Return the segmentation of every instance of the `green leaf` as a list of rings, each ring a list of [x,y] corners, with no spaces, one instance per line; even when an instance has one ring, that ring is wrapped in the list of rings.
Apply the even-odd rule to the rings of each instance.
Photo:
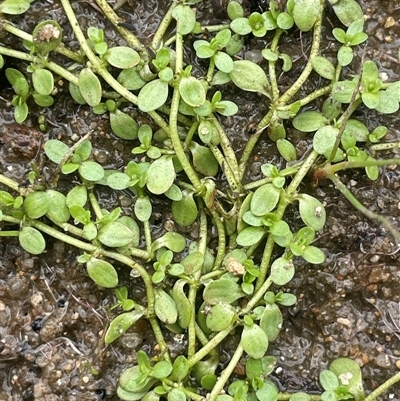
[[[160,79],[156,79],[144,85],[141,89],[138,96],[138,106],[140,110],[144,112],[153,111],[165,104],[168,97],[168,83],[163,81]]]
[[[174,167],[172,158],[167,156],[163,156],[153,162],[152,162],[148,170],[147,187],[150,192],[157,195],[161,194],[167,191],[172,185],[176,175]]]
[[[148,197],[146,196],[142,196],[137,198],[134,208],[135,214],[138,219],[138,220],[143,222],[148,221],[151,215],[152,211],[152,206],[150,201]]]
[[[152,376],[157,378],[159,379],[163,379],[167,377],[171,374],[173,368],[171,362],[167,361],[159,361],[154,365],[153,369]]]
[[[323,205],[320,201],[313,197],[307,194],[300,194],[299,197],[299,210],[301,218],[306,225],[317,231],[321,230],[324,227],[326,219],[326,214],[325,209]]]
[[[296,150],[296,149],[292,143],[285,139],[278,139],[277,143],[276,141],[277,148],[281,156],[288,162],[292,162],[296,160],[297,159]]]
[[[305,132],[311,132],[315,131],[324,126],[325,126],[329,123],[328,119],[318,112],[314,111],[305,111],[294,118],[292,122],[293,126],[300,131]]]
[[[234,33],[241,35],[246,35],[252,32],[252,28],[247,18],[241,17],[242,18],[237,18],[233,20],[230,24],[230,27]]]
[[[57,191],[53,190],[47,190],[46,193],[48,194],[50,202],[50,206],[48,210],[46,215],[53,221],[60,223],[64,223],[68,221],[70,217],[70,213],[66,204],[66,197],[61,193]]]
[[[206,319],[206,323],[209,328],[213,331],[222,331],[228,328],[232,322],[236,312],[235,313],[236,308],[231,305],[227,303],[222,302],[213,306],[207,314]]]
[[[185,35],[190,34],[195,27],[196,18],[193,10],[188,6],[183,5],[179,3],[173,10],[172,14],[173,18],[177,20],[177,29],[180,34]]]
[[[49,95],[52,93],[54,86],[54,81],[53,74],[49,71],[45,69],[41,68],[36,68],[32,74],[32,81],[34,89],[40,94],[43,95]]]
[[[136,69],[137,68],[129,68],[121,71],[117,78],[117,81],[127,89],[130,90],[137,90],[142,88],[146,83],[141,77],[139,73]]]
[[[19,71],[13,68],[7,68],[5,72],[5,73],[7,79],[11,84],[16,94],[25,97],[28,95],[29,91],[29,85],[24,75]]]
[[[328,370],[323,370],[319,375],[319,380],[324,390],[336,390],[339,386],[339,381],[337,377],[332,371]]]
[[[264,237],[266,233],[266,229],[263,227],[248,227],[241,230],[236,239],[237,244],[243,246],[251,246],[256,244]]]
[[[235,1],[232,1],[228,3],[227,7],[227,11],[228,17],[232,20],[234,20],[238,18],[242,18],[244,15],[244,11],[242,6],[239,2]]]
[[[133,237],[133,233],[128,227],[121,223],[117,222],[112,222],[105,225],[99,230],[97,239],[103,244],[110,247],[122,247],[128,244],[132,241]]]
[[[187,376],[189,373],[189,368],[190,370],[189,364],[187,359],[184,355],[180,355],[174,360],[173,364],[173,368],[171,380],[178,382],[178,383],[183,381]]]
[[[69,82],[69,91],[71,95],[71,96],[75,102],[82,105],[86,104],[86,101],[82,95],[80,91],[79,86],[74,84],[71,82]]]
[[[37,219],[45,215],[49,210],[51,204],[50,200],[50,196],[45,192],[41,191],[37,191],[29,194],[25,199],[23,205],[23,209],[28,217],[31,219]]]
[[[331,371],[336,375],[341,383],[354,397],[355,401],[360,401],[364,400],[365,396],[363,388],[363,383],[361,370],[359,366],[356,362],[351,359],[347,358],[337,358],[330,364],[329,369]]]
[[[302,392],[298,392],[291,395],[289,401],[310,401],[312,400],[310,395],[306,393]]]
[[[132,231],[132,236],[131,241],[128,245],[130,246],[137,247],[139,246],[140,238],[140,232],[139,227],[137,223],[132,217],[128,216],[122,216],[115,221],[122,224]]]
[[[81,206],[82,207],[86,204],[87,200],[87,188],[83,185],[78,185],[74,187],[68,192],[68,193],[66,197],[66,204],[68,208],[70,208],[75,205]]]
[[[22,124],[26,119],[28,115],[28,111],[29,112],[27,104],[25,102],[21,104],[16,106],[14,110],[14,117],[16,122],[20,124]]]
[[[0,12],[5,14],[16,15],[22,14],[28,10],[30,6],[31,2],[28,0],[4,0],[0,5]]]
[[[21,229],[18,236],[20,244],[24,250],[34,255],[42,254],[45,249],[46,245],[45,241],[41,232],[36,229],[32,227],[26,226]]]
[[[192,313],[192,310],[190,302],[187,297],[184,291],[184,286],[187,284],[185,280],[179,278],[175,283],[172,292],[172,297],[176,304],[178,308],[178,321],[179,325],[182,329],[186,329],[189,325]]]
[[[357,20],[360,20],[364,18],[363,12],[359,4],[354,0],[344,0],[336,1],[330,0],[333,9],[336,15],[341,22],[346,26],[350,26],[351,23]]]
[[[233,61],[231,57],[227,54],[223,52],[220,51],[215,54],[214,59],[215,64],[217,68],[221,71],[226,73],[230,73],[233,69]]]
[[[112,288],[118,286],[118,275],[115,269],[109,262],[96,258],[92,257],[86,264],[87,270],[90,277],[97,285],[107,288]]]
[[[277,337],[282,327],[283,321],[283,317],[281,312],[278,306],[274,303],[275,304],[266,304],[265,308],[260,320],[260,327],[266,332],[267,336],[270,341],[274,341]]]
[[[241,89],[246,90],[252,92],[259,92],[266,96],[270,99],[270,85],[267,77],[263,69],[259,66],[253,62],[248,60],[238,60],[233,63],[234,65],[233,69],[229,75],[233,82]]]
[[[60,44],[62,40],[62,28],[56,21],[52,20],[46,20],[39,23],[35,28],[32,34],[33,40],[35,44],[35,48],[42,56],[46,56],[50,52],[56,49]]]
[[[289,260],[284,257],[279,257],[281,258],[276,259],[271,266],[271,277],[273,281],[276,285],[284,285],[288,283],[294,276],[295,270],[292,260]]]
[[[142,308],[126,313],[121,314],[112,320],[106,332],[104,340],[106,344],[110,344],[122,335],[132,326],[143,316],[145,310]]]
[[[115,135],[121,139],[132,140],[136,139],[138,135],[138,130],[139,128],[137,123],[132,117],[116,108],[115,112],[110,113],[110,122],[111,128]]]
[[[85,179],[89,181],[93,181],[93,182],[101,180],[104,176],[104,169],[99,163],[91,161],[85,161],[79,166],[78,170],[81,176]]]
[[[117,46],[109,49],[103,57],[113,66],[118,68],[123,69],[131,68],[137,65],[140,61],[140,57],[138,53],[130,47],[124,46]]]
[[[337,82],[333,85],[332,94],[333,98],[337,101],[341,103],[350,103],[353,94],[356,89],[357,85],[357,82],[353,81],[341,81]]]
[[[186,401],[187,399],[187,398],[184,392],[178,388],[174,388],[170,391],[169,392],[167,398],[168,401]]]
[[[122,190],[128,188],[130,181],[130,180],[129,176],[124,173],[118,172],[117,172],[107,176],[107,185],[108,185],[113,189],[118,190]]]
[[[369,131],[365,124],[360,121],[353,119],[349,119],[346,124],[344,132],[346,132],[351,135],[355,138],[357,142],[366,142],[368,139]]]
[[[50,160],[57,164],[59,164],[64,157],[69,151],[69,147],[64,143],[58,140],[52,139],[50,139],[45,143],[44,148],[45,153]]]
[[[319,129],[315,134],[313,138],[313,147],[315,151],[319,154],[323,155],[330,154],[335,144],[337,136],[339,132],[339,129],[330,125],[326,125]]]
[[[376,110],[382,113],[387,114],[391,114],[396,113],[399,109],[399,93],[400,89],[399,86],[395,86],[392,84],[387,90],[378,92],[379,96],[379,102],[377,106],[376,105]],[[392,86],[393,88],[395,90],[392,90]]]
[[[193,107],[197,107],[202,105],[206,99],[206,92],[201,82],[194,77],[182,77],[179,83],[179,91],[183,100],[189,105]]]
[[[152,252],[154,252],[158,249],[165,247],[177,253],[182,252],[186,245],[186,240],[181,234],[173,232],[167,232],[162,236],[154,241],[151,246]]]
[[[193,160],[193,165],[196,171],[197,171],[205,176],[215,176],[218,172],[219,166],[217,161],[211,151],[208,147],[200,146],[196,142],[192,142],[189,148],[191,152]]]
[[[250,357],[257,359],[263,357],[266,352],[268,348],[269,343],[267,334],[256,324],[250,326],[246,324],[243,329],[241,337],[241,343],[244,350]]]
[[[225,278],[220,278],[219,280],[213,281],[206,286],[203,293],[203,297],[206,302],[211,305],[217,304],[221,302],[230,304],[246,295],[241,289],[239,285],[233,281]]]
[[[171,212],[175,222],[179,225],[185,227],[192,225],[196,219],[198,215],[198,211],[196,203],[193,198],[193,193],[183,189],[182,194],[182,199],[179,201],[173,201],[171,207]]]
[[[157,379],[146,376],[142,373],[140,366],[134,366],[125,370],[120,377],[119,381],[121,388],[127,392],[141,394],[140,398],[136,398],[136,400],[140,400],[147,391],[153,386]]]
[[[259,187],[255,192],[252,198],[250,205],[250,209],[252,213],[256,216],[263,216],[267,213],[273,210],[276,206],[279,200],[280,196],[280,190],[271,183],[267,183]]]
[[[312,29],[316,21],[320,16],[322,12],[322,6],[320,0],[294,0],[294,3],[292,11],[292,16],[297,26],[301,31],[306,32]]]
[[[353,55],[353,50],[348,46],[341,46],[337,54],[338,63],[342,66],[346,66],[350,64],[352,62],[354,54]]]
[[[329,60],[324,57],[320,56],[315,56],[312,60],[312,64],[313,68],[318,74],[324,78],[331,80],[335,79],[335,72],[336,70],[334,66]]]
[[[320,249],[314,246],[307,246],[304,250],[302,254],[303,258],[310,263],[315,264],[320,264],[324,262],[325,260],[325,256],[324,252]]]
[[[83,68],[79,75],[79,79],[78,84],[80,92],[85,100],[89,105],[93,107],[97,105],[101,102],[102,92],[101,83],[97,77],[90,68]]]
[[[160,288],[157,288],[154,290],[155,294],[155,312],[158,318],[163,322],[167,324],[172,324],[176,322],[178,318],[177,306],[173,298]]]

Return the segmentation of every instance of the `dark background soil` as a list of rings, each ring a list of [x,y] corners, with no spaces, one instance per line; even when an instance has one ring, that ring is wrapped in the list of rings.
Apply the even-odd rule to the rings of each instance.
[[[103,341],[104,329],[115,314],[107,309],[116,302],[113,292],[99,288],[88,277],[84,267],[76,262],[77,251],[62,243],[49,239],[46,253],[34,258],[20,248],[17,240],[2,238],[0,242],[0,401],[117,400],[115,391],[119,374],[134,362],[136,349],[142,349],[152,354],[154,341],[144,321],[111,346],[105,347]],[[389,235],[377,225],[355,211],[329,182],[323,182],[316,188],[311,186],[300,189],[325,202],[329,220],[317,243],[328,255],[326,262],[317,268],[299,260],[296,277],[285,287],[300,299],[297,305],[284,311],[285,321],[282,333],[268,351],[278,358],[278,367],[272,375],[283,390],[316,391],[318,373],[337,357],[346,356],[356,359],[362,367],[366,389],[370,391],[397,372],[395,362],[400,360],[400,252]],[[44,111],[50,129],[43,135],[35,129],[39,111],[32,107],[28,122],[22,128],[14,125],[11,105],[12,91],[4,77],[0,76],[1,93],[0,106],[0,172],[24,183],[34,161],[43,166],[47,174],[51,176],[51,167],[43,157],[41,146],[47,138],[60,138],[71,143],[93,128],[97,134],[92,139],[95,150],[95,159],[106,167],[121,167],[129,155],[132,144],[117,139],[111,134],[105,117],[93,115],[87,107],[76,107],[63,93],[63,85],[59,84],[59,95],[54,107]],[[385,1],[360,1],[365,15],[368,38],[366,56],[376,61],[383,72],[382,79],[395,80],[400,76],[400,66],[398,61],[400,8],[399,0]],[[400,169],[394,165],[383,168],[377,182],[367,181],[362,171],[349,171],[340,175],[342,179],[369,209],[393,217],[393,224],[400,228]],[[239,153],[247,138],[249,126],[259,120],[266,110],[256,94],[226,93],[239,105],[240,115],[222,120]],[[133,23],[140,38],[150,38],[166,9],[164,2],[152,0],[125,5],[121,12],[128,23]],[[32,15],[11,18],[13,22],[30,32],[41,17],[57,19],[64,26],[66,38],[72,36],[59,2],[34,1]],[[301,70],[310,44],[309,36],[293,32],[286,38],[281,50],[290,53],[295,61],[293,71],[279,82],[288,86]],[[246,179],[250,181],[261,177],[260,167],[264,162],[280,163],[275,146],[266,138],[262,138],[254,155]],[[382,116],[362,108],[355,116],[366,122],[371,130],[380,125],[386,125],[390,130],[388,140],[400,140],[400,115]],[[198,8],[198,15],[204,22],[216,23],[226,19],[219,1],[204,1]],[[74,2],[82,27],[98,21],[98,26],[109,28],[100,14],[85,2]],[[99,192],[103,208],[120,204],[128,214],[132,201],[129,197],[111,192]],[[127,269],[118,266],[121,283],[129,286],[133,299],[141,299],[144,293],[140,279],[130,277]],[[167,217],[160,201],[154,198],[156,204],[152,224],[155,235],[162,230]],[[330,50],[338,46],[332,40],[331,30],[336,18],[328,11],[322,49]],[[301,152],[309,148],[309,138],[289,128],[288,136]],[[184,345],[179,337],[166,334],[173,354],[178,355]],[[396,384],[381,400],[399,400],[400,385]],[[266,42],[249,39],[247,45],[261,50]],[[7,60],[7,67],[26,68],[24,64],[15,60]],[[260,2],[251,1],[244,4],[253,11],[259,10]],[[234,344],[233,338],[224,344],[227,358]],[[315,76],[315,81],[306,88],[307,92],[323,83]],[[66,189],[73,185],[67,178],[60,183]],[[106,30],[111,43],[116,37],[111,29]],[[301,221],[293,209],[293,226]],[[348,76],[358,72],[349,69],[343,72]],[[0,40],[5,44],[12,43],[6,36]],[[388,152],[381,157],[392,157],[393,153]],[[77,46],[73,39],[69,47]]]

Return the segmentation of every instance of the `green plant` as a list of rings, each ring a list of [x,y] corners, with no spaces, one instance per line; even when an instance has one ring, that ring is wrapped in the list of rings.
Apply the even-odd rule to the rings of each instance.
[[[13,102],[17,122],[23,122],[28,114],[27,100],[31,94],[49,97],[53,90],[53,73],[69,81],[70,96],[79,104],[87,104],[97,114],[109,113],[111,129],[118,138],[133,140],[133,160],[126,160],[121,170],[108,170],[92,160],[92,144],[86,136],[71,147],[58,140],[48,140],[44,147],[45,154],[56,166],[55,171],[72,175],[80,183],[64,194],[35,180],[36,172],[29,188],[23,191],[13,179],[0,174],[0,181],[6,190],[0,191],[1,237],[18,236],[21,246],[31,254],[41,254],[47,246],[43,233],[74,246],[82,252],[77,261],[86,265],[88,275],[101,287],[114,288],[120,284],[114,261],[126,265],[143,280],[147,301],[130,299],[126,285],[116,290],[117,303],[111,308],[123,307],[123,313],[112,318],[105,336],[105,343],[111,344],[144,316],[149,322],[161,352],[152,359],[142,351],[137,352],[137,364],[121,373],[117,395],[124,400],[203,400],[267,400],[289,399],[293,401],[354,399],[365,400],[360,369],[350,359],[337,359],[319,376],[324,392],[317,396],[303,393],[282,394],[268,377],[275,367],[276,358],[266,355],[269,346],[279,335],[283,320],[280,308],[294,305],[297,297],[276,288],[286,284],[294,277],[298,256],[314,265],[325,261],[324,251],[313,244],[326,222],[326,210],[321,200],[304,192],[301,186],[307,174],[312,173],[316,181],[329,178],[356,209],[381,222],[399,242],[400,235],[385,217],[368,211],[345,186],[336,173],[348,168],[365,168],[368,178],[377,179],[380,166],[400,163],[399,159],[374,158],[374,152],[400,145],[383,143],[386,127],[376,127],[371,133],[363,122],[350,117],[361,104],[378,112],[393,113],[398,110],[400,81],[385,84],[380,80],[376,64],[370,60],[364,61],[359,74],[349,81],[341,68],[353,62],[353,47],[365,41],[361,10],[354,0],[331,0],[334,11],[347,30],[336,27],[333,35],[342,45],[335,59],[329,60],[320,54],[321,27],[325,3],[319,0],[290,0],[284,12],[274,1],[264,13],[254,13],[247,17],[239,3],[230,1],[227,12],[232,22],[212,27],[200,26],[192,6],[199,1],[173,1],[153,40],[154,57],[131,32],[120,29],[118,18],[104,0],[96,1],[129,46],[109,46],[106,31],[91,26],[84,35],[68,0],[61,0],[62,5],[80,46],[81,59],[61,45],[60,28],[52,21],[37,25],[32,36],[4,21],[5,30],[25,40],[31,52],[0,47],[0,53],[32,63],[26,71],[29,80],[19,70],[7,69],[6,74],[16,93]],[[233,101],[221,99],[223,91],[214,87],[232,84],[242,91],[261,93],[261,102],[268,102],[268,113],[258,122],[239,159],[219,117],[234,115],[239,109]],[[290,56],[279,52],[279,41],[292,26],[313,34],[309,60],[289,88],[283,88],[278,82],[279,59],[283,60],[282,72],[291,70]],[[269,162],[261,167],[264,178],[247,184],[244,179],[251,155],[264,129],[290,167],[282,169]],[[198,240],[190,239],[170,228],[155,238],[150,225],[154,202],[158,197],[167,202],[176,230],[196,223],[199,231]],[[104,186],[114,191],[126,190],[136,201],[131,215],[123,215],[120,207],[102,210],[97,193]],[[267,37],[269,45],[261,52],[265,60],[260,66],[249,60],[233,59],[244,43],[242,36]],[[196,39],[191,50],[206,65],[200,79],[184,58],[184,36],[217,32],[210,40]],[[285,135],[288,120],[297,130],[309,133],[313,149],[304,159]],[[187,336],[187,353],[172,360],[165,339],[165,330]],[[235,329],[237,346],[224,371],[219,370],[219,345]],[[292,100],[316,72],[326,82],[325,86]],[[60,51],[78,63],[71,70],[51,61],[53,51]],[[235,380],[232,372],[243,354],[247,354],[245,380]],[[303,226],[294,229],[285,210],[290,204],[297,208]],[[26,11],[27,3],[7,0],[2,12]],[[171,22],[176,24],[176,35],[161,47],[160,41]],[[146,117],[146,123],[136,121],[123,106],[129,104]],[[324,99],[320,110],[301,110],[319,98]],[[226,181],[215,179],[223,171]]]

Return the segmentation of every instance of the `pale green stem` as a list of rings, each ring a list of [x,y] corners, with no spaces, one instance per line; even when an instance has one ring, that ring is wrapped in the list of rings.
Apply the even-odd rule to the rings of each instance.
[[[91,190],[88,195],[90,203],[95,214],[97,220],[101,220],[103,218],[103,214],[101,210],[100,206],[93,192],[93,190]]]
[[[203,203],[201,199],[198,199],[198,204],[200,212],[200,238],[199,247],[198,251],[202,254],[202,261],[201,265],[198,270],[194,275],[193,280],[193,284],[190,284],[188,298],[189,302],[191,306],[191,317],[188,329],[188,358],[192,357],[196,351],[196,305],[197,291],[199,282],[201,275],[204,262],[204,257],[206,249],[207,239],[207,218],[203,207]]]
[[[95,0],[97,4],[102,10],[106,17],[111,22],[121,35],[132,48],[143,53],[146,59],[148,55],[143,44],[140,41],[132,32],[118,25],[123,22],[124,22],[114,11],[109,5],[106,0]]]
[[[277,79],[275,66],[276,62],[274,61],[269,61],[269,76],[271,84],[272,103],[273,102],[275,102],[279,97],[279,91]],[[281,29],[277,28],[275,32],[274,37],[271,44],[271,51],[276,52],[278,47],[278,44],[280,37],[284,31]]]
[[[15,237],[19,236],[19,231],[0,231],[0,237]]]
[[[364,401],[375,401],[377,397],[387,390],[396,383],[400,381],[400,371],[393,376],[377,388],[371,393],[366,397]]]
[[[240,160],[239,167],[240,180],[242,181],[252,152],[266,126],[268,126],[270,122],[274,112],[275,111],[271,108],[268,113],[259,124],[257,127],[257,132],[251,136],[248,140],[244,149]]]
[[[164,16],[153,38],[151,47],[156,51],[159,50],[162,46],[163,36],[164,38],[165,33],[173,18],[172,13],[179,1],[177,0],[173,0],[167,12]]]
[[[277,400],[282,401],[290,400],[290,399],[293,395],[293,393],[279,393],[277,397]],[[309,393],[307,400],[312,401],[319,401],[321,400],[321,396],[319,395],[310,395]]]
[[[196,121],[193,122],[186,136],[184,144],[184,149],[188,149],[192,140],[193,137],[196,132],[200,122],[196,120]]]
[[[177,385],[176,383],[168,379],[162,379],[162,382],[172,388],[176,388],[183,392],[186,396],[186,398],[191,399],[195,401],[205,401],[204,397],[201,395],[187,389],[182,385],[178,386]]]
[[[143,222],[145,238],[146,248],[147,254],[148,252],[149,257],[153,257],[151,247],[152,239],[151,235],[150,222],[147,220]]]
[[[11,189],[21,194],[21,189],[18,184],[17,182],[10,178],[5,176],[2,174],[0,174],[0,183],[4,184],[5,185]]]
[[[220,150],[217,146],[209,146],[209,148],[213,154],[215,158],[221,167],[225,175],[229,185],[232,192],[240,192],[239,190],[239,186],[238,182],[237,182],[233,171],[230,165],[224,157]]]
[[[212,121],[218,132],[220,141],[220,145],[222,149],[226,159],[230,167],[234,174],[234,176],[239,186],[240,191],[240,180],[241,178],[239,173],[239,169],[238,162],[230,141],[225,131],[216,117],[212,114]]]
[[[171,140],[177,156],[187,176],[197,191],[201,191],[202,185],[195,170],[194,170],[187,157],[184,150],[178,134],[178,128],[177,119],[180,94],[177,86],[174,91],[171,103],[170,125],[169,126]],[[182,36],[177,32],[176,53],[176,69],[175,71],[178,76],[181,74],[183,61],[183,41]]]
[[[243,188],[245,191],[249,191],[267,183],[273,182],[271,177],[267,177],[256,181],[254,181],[244,185]]]
[[[239,361],[243,353],[243,348],[240,342],[232,356],[230,361],[226,368],[222,371],[218,379],[211,392],[207,397],[207,400],[211,401],[215,401],[222,391],[224,386],[229,379],[231,375]]]
[[[207,72],[206,76],[206,80],[209,84],[210,83],[213,77],[215,65],[215,62],[213,57],[211,57],[209,63],[208,71]]]
[[[383,143],[374,144],[369,147],[369,150],[372,151],[379,151],[388,150],[396,148],[400,148],[400,141],[397,142]]]
[[[218,248],[216,257],[214,263],[213,270],[215,270],[219,269],[225,255],[226,243],[225,229],[223,223],[219,214],[215,211],[211,209],[210,210],[210,211],[214,220],[214,224],[216,225],[218,236]]]
[[[230,325],[227,329],[224,330],[219,332],[205,345],[199,350],[190,358],[188,359],[188,363],[189,367],[192,367],[210,353],[212,349],[216,348],[221,342],[221,341],[229,335],[234,325]]]
[[[319,52],[321,35],[322,21],[322,11],[321,14],[317,20],[314,26],[313,36],[313,40],[310,52],[310,55],[305,67],[302,72],[298,78],[288,90],[280,97],[276,103],[276,105],[283,105],[287,104],[294,95],[299,91],[302,86],[306,81],[311,73],[313,69],[312,64],[313,59],[317,56]]]
[[[382,224],[392,235],[398,244],[400,243],[400,232],[396,230],[385,216],[373,212],[364,206],[351,192],[340,180],[335,174],[328,174],[327,177],[334,183],[336,187],[355,208],[366,216],[372,220],[376,220]]]
[[[332,165],[328,165],[325,167],[316,171],[315,173],[318,177],[318,172],[320,171],[324,174],[330,175],[339,171],[348,169],[353,168],[362,168],[370,166],[377,166],[396,165],[400,165],[400,158],[395,158],[393,159],[377,159],[379,160],[373,159],[361,160],[349,161],[345,161]]]

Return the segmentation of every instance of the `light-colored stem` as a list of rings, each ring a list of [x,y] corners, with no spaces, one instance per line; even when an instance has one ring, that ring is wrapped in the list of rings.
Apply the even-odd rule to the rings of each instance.
[[[222,371],[215,385],[211,392],[207,397],[207,400],[211,401],[215,401],[222,391],[224,386],[228,380],[239,361],[243,353],[243,348],[240,342],[232,356],[230,361],[226,368]]]

